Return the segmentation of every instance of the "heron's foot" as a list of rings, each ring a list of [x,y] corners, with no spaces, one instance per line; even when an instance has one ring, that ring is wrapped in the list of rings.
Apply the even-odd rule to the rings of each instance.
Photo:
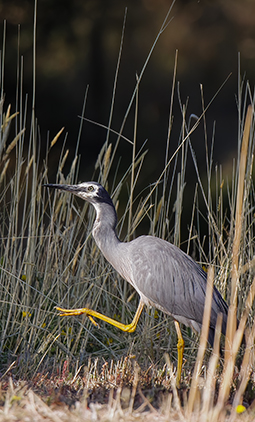
[[[92,323],[98,328],[100,328],[99,324],[93,319],[93,317],[89,314],[90,310],[89,308],[68,309],[58,307],[56,307],[54,308],[60,312],[60,316],[77,316],[79,315],[86,314]]]
[[[130,324],[126,325],[122,323],[104,315],[96,311],[92,310],[88,308],[70,309],[65,309],[58,307],[56,307],[57,310],[61,312],[60,316],[75,316],[83,314],[86,314],[90,320],[95,326],[99,327],[99,326],[93,318],[94,317],[106,322],[120,329],[125,332],[129,332],[131,333],[135,331],[137,324],[143,308],[144,307],[144,303],[140,300],[136,313],[133,320]]]

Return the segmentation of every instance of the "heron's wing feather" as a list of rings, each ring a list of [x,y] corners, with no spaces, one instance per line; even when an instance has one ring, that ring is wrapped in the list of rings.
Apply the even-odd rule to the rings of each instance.
[[[177,319],[179,315],[181,321],[190,326],[191,319],[201,326],[202,322],[206,290],[207,279],[206,274],[194,260],[178,248],[168,242],[158,238],[149,236],[142,236],[127,244],[125,259],[129,266],[128,271],[128,276],[132,278],[132,283],[139,293],[153,305],[172,315]],[[228,308],[225,302],[218,291],[214,289],[212,305],[210,325],[214,328],[216,324],[217,316],[219,312],[226,316]]]

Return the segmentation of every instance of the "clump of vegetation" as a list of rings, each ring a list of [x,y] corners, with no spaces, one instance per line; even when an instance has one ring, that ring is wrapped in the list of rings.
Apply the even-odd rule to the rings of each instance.
[[[158,311],[150,310],[142,315],[137,332],[131,336],[103,323],[98,330],[86,316],[60,319],[54,309],[56,305],[68,308],[90,307],[125,323],[131,320],[137,305],[137,298],[130,286],[116,274],[97,249],[91,235],[94,216],[92,208],[70,195],[49,194],[41,185],[50,181],[72,184],[79,180],[80,168],[79,144],[81,139],[85,102],[74,156],[68,170],[66,164],[69,155],[62,128],[52,139],[48,138],[46,150],[41,151],[40,133],[35,114],[35,84],[33,94],[30,124],[28,114],[28,99],[23,97],[22,77],[17,78],[17,103],[8,107],[4,101],[4,64],[1,69],[0,134],[0,276],[1,307],[0,311],[1,399],[5,403],[3,413],[11,408],[15,414],[17,405],[54,419],[53,411],[41,401],[38,395],[47,396],[48,404],[55,405],[60,401],[76,408],[68,411],[77,421],[88,404],[92,413],[99,418],[126,414],[127,421],[132,412],[161,412],[162,420],[172,414],[176,419],[209,418],[216,420],[229,414],[233,421],[243,401],[251,408],[245,413],[248,421],[253,412],[254,372],[253,348],[255,333],[253,305],[254,291],[254,205],[253,162],[255,140],[254,131],[254,98],[248,83],[240,82],[237,102],[239,121],[237,161],[233,165],[232,175],[229,181],[222,168],[213,165],[213,148],[209,149],[205,123],[206,179],[202,177],[192,146],[190,136],[201,121],[205,121],[208,106],[203,105],[201,116],[187,120],[186,108],[179,99],[182,118],[179,140],[174,153],[169,156],[169,143],[171,138],[172,108],[176,85],[177,54],[175,65],[169,117],[169,129],[166,142],[165,165],[158,178],[142,191],[137,188],[146,160],[146,150],[137,148],[138,88],[158,38],[168,24],[167,16],[136,83],[121,129],[117,132],[112,132],[111,125],[116,89],[114,84],[113,98],[105,142],[98,157],[91,179],[96,180],[105,186],[111,194],[119,215],[118,231],[122,240],[131,240],[142,221],[147,220],[150,234],[164,238],[181,247],[181,223],[186,183],[187,159],[192,159],[197,177],[193,201],[190,205],[189,237],[185,241],[185,250],[193,255],[208,271],[209,280],[213,280],[230,305],[229,324],[224,346],[225,354],[224,359],[220,352],[220,336],[216,335],[213,352],[205,356],[209,314],[205,313],[202,333],[199,345],[196,337],[186,329],[184,336],[186,346],[182,389],[178,392],[175,385],[176,335],[169,319]],[[118,173],[118,146],[120,142],[129,142],[132,146],[132,159],[121,177]],[[135,104],[133,139],[124,138],[123,131],[126,120]],[[207,222],[208,251],[205,250],[204,234],[199,230],[202,219]],[[50,163],[56,162],[55,145],[62,143],[55,173]],[[245,327],[247,332],[245,350],[238,354]],[[124,211],[122,197],[128,190],[128,200]],[[234,322],[236,313],[241,320],[237,332]],[[106,407],[96,407],[95,402],[106,402]],[[23,75],[22,60],[17,73]],[[20,379],[26,380],[28,384],[20,384]],[[206,299],[210,304],[210,289]],[[119,69],[117,65],[116,82]]]

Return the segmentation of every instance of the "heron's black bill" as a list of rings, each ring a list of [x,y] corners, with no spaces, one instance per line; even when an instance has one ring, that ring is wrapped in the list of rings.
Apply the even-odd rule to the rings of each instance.
[[[72,185],[58,184],[44,184],[41,186],[45,187],[61,190],[72,192],[75,192],[77,189],[76,185]]]

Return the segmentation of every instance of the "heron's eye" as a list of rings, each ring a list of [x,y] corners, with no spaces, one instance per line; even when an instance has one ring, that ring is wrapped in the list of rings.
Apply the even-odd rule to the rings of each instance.
[[[93,192],[94,191],[94,187],[91,185],[90,186],[89,185],[87,189],[89,192]]]

